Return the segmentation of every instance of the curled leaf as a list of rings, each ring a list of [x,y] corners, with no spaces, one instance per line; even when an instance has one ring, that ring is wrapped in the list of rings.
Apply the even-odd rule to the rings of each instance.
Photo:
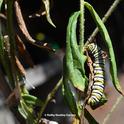
[[[35,41],[30,35],[28,31],[25,23],[23,18],[20,6],[17,0],[16,0],[14,4],[15,8],[16,15],[19,28],[20,29],[22,33],[28,41],[33,42],[34,44]]]
[[[45,6],[45,12],[47,20],[53,27],[56,27],[54,23],[52,21],[50,15],[50,4],[49,0],[42,0]]]
[[[107,30],[104,24],[94,9],[88,2],[85,2],[85,5],[90,12],[96,24],[97,25],[101,35],[107,46],[109,52],[110,62],[110,70],[113,84],[116,89],[120,94],[124,95],[124,93],[122,91],[117,75],[117,69],[115,57],[113,48],[112,43],[112,42],[109,35]]]
[[[79,49],[77,45],[77,41],[74,41],[73,38],[75,39],[77,39],[73,37],[77,37],[76,36],[75,32],[76,33],[75,29],[76,27],[76,23],[73,22],[77,22],[74,20],[77,20],[78,16],[79,16],[80,12],[76,12],[70,17],[67,29],[66,44],[66,52],[65,59],[66,63],[65,61],[67,72],[67,73],[71,82],[74,86],[76,88],[82,92],[84,92],[86,87],[86,79],[84,69],[84,64],[86,60],[86,57],[79,52]],[[74,24],[73,26],[71,25]],[[75,36],[72,36],[73,35]]]
[[[78,106],[77,101],[74,95],[76,95],[76,92],[75,94],[74,90],[71,89],[69,80],[67,75],[66,68],[64,68],[64,74],[63,79],[62,92],[64,97],[70,109],[70,111],[78,117],[80,117],[80,111]]]
[[[81,103],[79,103],[78,99],[79,95],[77,91],[85,92],[86,88],[87,78],[85,75],[84,65],[87,57],[80,53],[77,41],[76,31],[77,23],[78,18],[80,14],[80,11],[76,12],[69,18],[69,20],[67,28],[66,43],[66,51],[63,66],[64,67],[63,70],[63,94],[68,104],[70,109],[73,114],[75,114],[77,115],[75,116],[79,118],[81,114]]]
[[[86,85],[87,81],[87,77],[85,76],[85,72],[84,65],[86,61],[87,57],[84,55],[80,53],[78,44],[77,43],[76,29],[77,27],[77,21],[80,13],[79,12],[75,12],[73,15],[73,20],[71,26],[71,30],[70,28],[71,32],[71,43],[72,53],[74,61],[74,65],[76,69],[77,67],[78,72],[80,72],[82,77],[83,77],[82,83],[83,81],[82,85],[84,86],[84,90],[85,88],[87,84]]]

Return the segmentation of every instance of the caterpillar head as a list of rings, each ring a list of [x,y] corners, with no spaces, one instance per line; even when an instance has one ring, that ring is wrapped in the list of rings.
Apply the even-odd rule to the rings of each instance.
[[[87,49],[92,51],[94,49],[95,45],[95,43],[91,43],[87,45]]]

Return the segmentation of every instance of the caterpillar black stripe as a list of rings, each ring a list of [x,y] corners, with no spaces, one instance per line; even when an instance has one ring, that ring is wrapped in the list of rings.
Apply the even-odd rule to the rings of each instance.
[[[93,63],[93,74],[94,72],[93,85],[91,87],[91,93],[87,103],[94,109],[103,104],[107,101],[105,96],[104,93],[105,82],[104,77],[105,79],[105,73],[104,69],[105,63],[104,53],[101,48],[94,43],[91,43],[87,45],[87,50],[91,55]]]

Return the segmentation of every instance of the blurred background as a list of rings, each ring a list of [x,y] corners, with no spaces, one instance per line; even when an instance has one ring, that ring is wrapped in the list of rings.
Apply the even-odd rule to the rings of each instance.
[[[74,11],[79,10],[79,0],[51,0],[51,8],[50,13],[53,21],[57,28],[52,27],[47,21],[45,16],[37,17],[33,18],[29,18],[29,16],[37,12],[42,6],[43,9],[43,3],[39,0],[21,0],[20,3],[21,9],[29,32],[33,38],[44,42],[48,42],[52,47],[56,49],[56,53],[51,53],[43,49],[38,48],[30,44],[24,40],[24,42],[29,52],[34,63],[34,68],[29,68],[29,66],[22,62],[25,66],[27,74],[26,75],[27,82],[26,83],[27,88],[29,89],[31,94],[35,95],[40,99],[44,100],[60,78],[62,74],[62,63],[65,49],[66,33],[66,29],[69,17]],[[119,79],[124,91],[124,30],[124,0],[118,6],[118,7],[114,12],[109,18],[106,23],[107,28],[110,34],[112,40],[115,53],[117,62]],[[120,96],[114,88],[109,77],[108,66],[109,68],[108,62],[106,62],[106,93],[108,98],[108,102],[104,105],[95,110],[91,110],[88,106],[87,108],[97,121],[101,124],[106,116],[110,111],[112,107]],[[56,117],[50,116],[46,116],[46,114],[63,114],[70,113],[68,108],[62,96],[61,87],[56,94],[55,99],[50,102],[47,108],[44,113],[44,117],[51,120],[58,122],[60,124],[71,124],[71,121],[69,117],[57,116]],[[123,124],[124,118],[124,108],[123,110],[124,97],[118,105],[118,106],[112,113],[107,123],[108,124]],[[86,0],[92,4],[100,16],[102,18],[105,13],[113,2],[113,0],[92,0],[94,1]],[[87,40],[90,35],[94,29],[95,25],[90,15],[86,9],[85,11],[85,39]],[[102,39],[100,38],[98,33],[96,39],[97,43],[104,49],[105,49],[102,43]],[[35,89],[31,86],[34,85]]]

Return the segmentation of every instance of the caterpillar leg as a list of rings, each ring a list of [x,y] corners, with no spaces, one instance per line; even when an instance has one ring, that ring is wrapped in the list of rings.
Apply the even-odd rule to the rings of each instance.
[[[103,105],[107,102],[107,99],[105,95],[103,94],[100,100],[98,101],[94,100],[96,99],[90,98],[88,99],[88,103],[93,110]]]

